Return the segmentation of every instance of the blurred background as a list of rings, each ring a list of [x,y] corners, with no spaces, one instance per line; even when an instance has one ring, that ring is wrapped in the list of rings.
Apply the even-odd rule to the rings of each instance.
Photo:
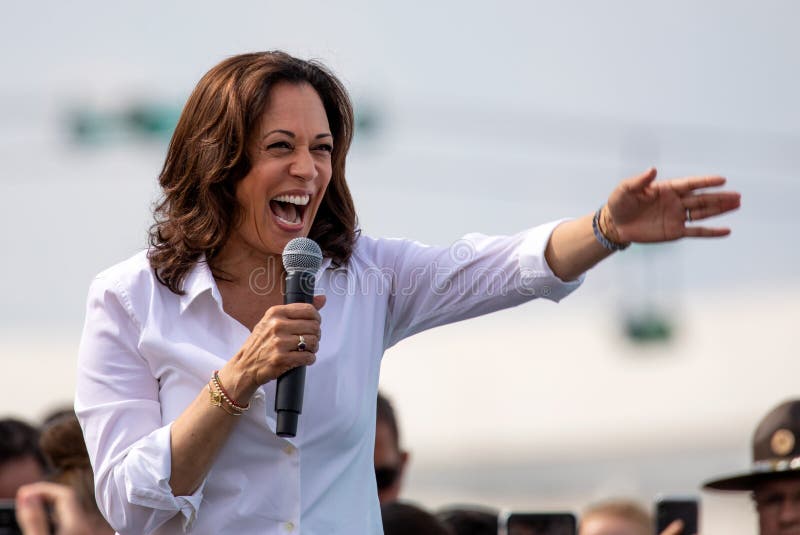
[[[744,196],[741,210],[714,223],[735,229],[727,239],[632,247],[592,271],[579,291],[557,305],[544,301],[418,335],[392,348],[383,359],[382,388],[398,408],[403,444],[412,454],[404,496],[430,507],[465,502],[521,509],[580,509],[593,499],[630,495],[648,504],[658,493],[698,494],[701,481],[749,466],[750,434],[761,416],[780,401],[798,395],[800,291],[799,213],[800,123],[800,4],[790,1],[726,1],[402,2],[212,2],[59,2],[42,0],[5,4],[0,22],[0,250],[4,256],[0,281],[0,356],[5,374],[2,413],[34,420],[72,398],[76,356],[89,280],[98,272],[143,248],[166,146],[184,100],[205,71],[230,54],[277,48],[325,62],[346,82],[355,102],[359,131],[348,161],[348,176],[363,230],[370,235],[399,236],[445,245],[467,232],[510,233],[559,217],[583,215],[599,207],[618,180],[654,165],[662,177],[720,173]],[[703,494],[703,532],[735,534],[754,533],[754,517],[747,497]]]

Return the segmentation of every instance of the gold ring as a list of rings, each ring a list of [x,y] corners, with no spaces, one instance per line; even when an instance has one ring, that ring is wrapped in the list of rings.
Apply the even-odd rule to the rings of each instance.
[[[297,351],[305,351],[307,347],[303,335],[297,335],[299,336],[299,340],[297,346]]]
[[[688,222],[692,222],[691,210],[688,208],[686,208],[685,211],[686,217],[686,221]]]

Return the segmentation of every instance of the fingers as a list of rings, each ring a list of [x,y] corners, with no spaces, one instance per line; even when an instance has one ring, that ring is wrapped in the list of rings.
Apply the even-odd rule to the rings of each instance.
[[[668,187],[681,196],[687,195],[698,189],[721,186],[726,183],[726,179],[718,175],[710,175],[706,176],[694,176],[670,180],[664,183]]]
[[[86,521],[73,490],[64,485],[47,482],[39,482],[21,487],[18,492],[16,502],[18,523],[26,535],[46,535],[50,533],[44,503],[49,503],[53,506],[56,522],[59,527],[59,532],[68,535],[76,535],[85,533],[82,528],[86,525]]]
[[[703,176],[693,176],[667,180],[659,183],[660,186],[667,187],[671,189],[680,196],[686,196],[699,189],[723,186],[726,182],[726,178],[718,175],[707,175]],[[622,184],[625,189],[629,191],[639,191],[644,189],[655,180],[658,171],[652,167],[646,171],[639,175],[624,180]]]
[[[319,349],[321,337],[321,317],[318,311],[324,305],[325,299],[321,296],[315,299],[313,304],[299,303],[271,306],[256,326],[245,344],[239,367],[246,369],[256,385],[264,384],[269,381],[296,367],[313,364],[316,359],[316,354]],[[300,344],[302,335],[304,346]]]
[[[316,295],[314,304],[300,303],[295,303],[270,307],[265,313],[265,317],[270,315],[277,316],[282,316],[288,319],[297,320],[301,320],[306,319],[320,322],[321,318],[316,305]],[[323,297],[322,301],[324,306],[324,295],[319,297]]]
[[[655,180],[657,173],[657,171],[653,166],[644,172],[636,176],[630,178],[623,181],[623,187],[629,191],[639,191],[644,189],[644,188]]]
[[[690,226],[685,228],[684,236],[689,237],[700,237],[704,238],[723,237],[729,235],[731,231],[730,228],[724,227],[692,227]]]
[[[718,215],[739,208],[741,204],[741,195],[736,192],[721,192],[696,195],[690,195],[682,198],[681,202],[685,208],[691,210],[691,220],[698,220]]]
[[[22,531],[27,535],[49,535],[49,530],[46,513],[41,499],[33,493],[26,493],[23,486],[18,492],[15,504],[17,522]]]
[[[253,330],[252,335],[263,340],[269,338],[284,335],[291,335],[310,334],[321,337],[321,316],[312,304],[296,303],[285,305],[277,305],[269,308]]]
[[[315,296],[315,304],[297,303],[273,307],[268,310],[259,325],[265,327],[265,334],[282,337],[289,335],[294,337],[294,346],[298,345],[298,335],[314,337],[318,341],[321,337],[321,317],[315,305],[320,302],[320,308],[324,306],[325,300],[324,296],[319,296],[323,298],[317,301]]]
[[[678,519],[669,524],[659,535],[683,535],[683,530],[684,525],[682,520]]]
[[[300,344],[300,336],[302,336],[305,347],[303,351],[314,354],[318,351],[319,347],[320,336],[317,334],[294,334],[284,337],[282,337],[279,343],[281,350],[288,351],[301,351],[297,348]]]
[[[321,324],[319,321],[307,320],[287,320],[289,321],[280,322],[275,331],[275,335],[281,336],[286,335],[293,336],[296,344],[298,335],[302,335],[306,336],[311,335],[318,337],[321,337]]]
[[[318,350],[319,342],[322,336],[320,323],[308,320],[293,320],[279,323],[273,331],[272,336],[276,339],[278,347],[282,350],[289,351],[296,350],[300,342],[300,336],[303,336],[307,351],[314,353]]]
[[[260,363],[256,364],[263,370],[263,375],[259,375],[263,378],[262,383],[278,378],[281,375],[297,367],[312,365],[316,360],[316,354],[308,350],[304,351],[299,351],[295,348],[282,350],[275,350],[268,347],[263,347],[259,352],[259,357]]]
[[[684,197],[682,201],[689,213],[692,222],[719,215],[739,208],[741,195],[735,192],[722,192],[711,194],[706,194]],[[731,231],[728,227],[705,227],[692,225],[684,227],[684,236],[706,238],[723,237],[729,235]]]

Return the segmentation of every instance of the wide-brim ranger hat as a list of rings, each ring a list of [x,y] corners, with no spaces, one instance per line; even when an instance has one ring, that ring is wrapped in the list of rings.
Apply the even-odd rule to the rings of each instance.
[[[753,490],[757,484],[766,480],[794,476],[800,478],[800,400],[791,400],[781,404],[768,413],[761,421],[755,431],[752,444],[753,464],[749,472],[710,481],[703,485],[708,489],[739,491]]]

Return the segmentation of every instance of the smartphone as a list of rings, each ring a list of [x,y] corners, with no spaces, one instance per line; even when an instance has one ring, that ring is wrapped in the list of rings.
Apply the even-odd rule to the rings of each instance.
[[[18,526],[16,519],[14,501],[12,500],[0,500],[0,535],[22,535],[21,531]]]
[[[665,496],[656,498],[655,507],[655,513],[656,535],[660,534],[669,524],[678,519],[682,520],[684,524],[683,535],[695,535],[698,533],[699,521],[699,502],[697,498],[693,496]]]
[[[577,535],[577,524],[575,515],[569,512],[543,513],[510,512],[500,515],[500,534],[505,535]]]

